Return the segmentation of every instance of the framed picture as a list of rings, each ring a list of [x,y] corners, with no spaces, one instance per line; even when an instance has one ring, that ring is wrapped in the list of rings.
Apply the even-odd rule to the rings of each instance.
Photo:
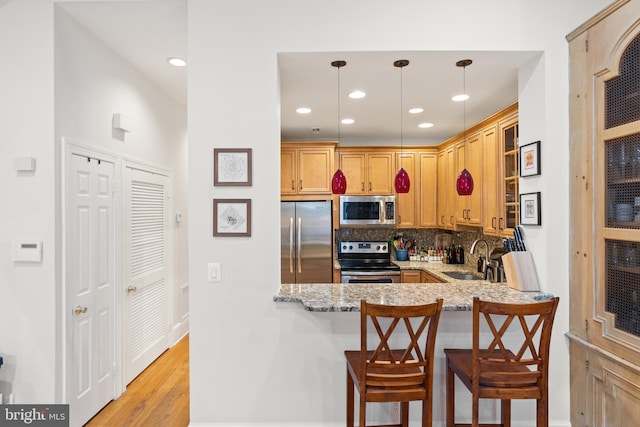
[[[213,199],[213,236],[239,237],[246,236],[251,236],[251,199]]]
[[[541,225],[541,192],[536,192],[534,193],[530,193],[520,194],[520,225]]]
[[[252,186],[252,150],[250,149],[214,149],[214,186]]]
[[[519,151],[520,155],[520,177],[532,176],[541,174],[540,155],[540,141],[537,141],[521,146]]]

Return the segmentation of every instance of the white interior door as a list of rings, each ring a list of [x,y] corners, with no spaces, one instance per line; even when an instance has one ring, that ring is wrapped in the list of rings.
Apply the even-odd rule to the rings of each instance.
[[[115,288],[115,266],[114,163],[72,153],[68,158],[68,166],[66,170],[66,231],[66,293],[70,330],[70,337],[68,341],[69,363],[68,395],[70,406],[71,425],[82,425],[114,398]]]
[[[124,181],[125,187],[124,208],[125,245],[124,268],[125,291],[124,316],[124,362],[125,384],[127,384],[169,347],[168,299],[169,273],[167,252],[169,243],[167,230],[168,222],[167,206],[169,177],[126,166]]]

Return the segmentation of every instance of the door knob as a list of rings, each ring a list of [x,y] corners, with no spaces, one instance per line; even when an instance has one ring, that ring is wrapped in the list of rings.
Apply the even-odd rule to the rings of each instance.
[[[79,305],[74,308],[74,313],[77,315],[79,315],[87,312],[87,307],[86,307],[79,306]]]
[[[130,285],[129,285],[127,289],[127,292],[130,293],[137,291],[137,287]]]

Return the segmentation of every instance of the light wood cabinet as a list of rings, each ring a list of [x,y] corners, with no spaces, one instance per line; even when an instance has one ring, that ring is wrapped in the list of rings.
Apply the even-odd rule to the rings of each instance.
[[[418,195],[420,191],[419,169],[417,165],[417,153],[404,151],[396,154],[396,162],[398,171],[402,166],[410,177],[410,188],[409,192],[400,194],[393,192],[396,196],[396,227],[401,228],[417,228],[418,206]]]
[[[438,227],[451,230],[455,228],[455,220],[456,200],[457,196],[455,184],[456,175],[455,170],[455,157],[454,146],[451,145],[441,149],[438,153],[437,172],[437,221]]]
[[[499,184],[498,203],[499,208],[498,225],[499,235],[511,237],[514,229],[519,223],[519,172],[518,117],[516,113],[510,117],[504,120],[499,122],[498,133],[500,146],[499,157],[500,161],[501,181]]]
[[[424,283],[446,283],[446,282],[431,274],[423,270],[421,272],[421,282]]]
[[[488,235],[507,237],[512,237],[514,228],[518,223],[519,219],[518,198],[519,179],[518,162],[518,121],[517,104],[515,104],[504,111],[507,115],[482,130],[482,136],[484,147],[484,172],[483,187],[484,200],[483,233]]]
[[[446,283],[434,275],[424,270],[401,270],[401,282],[404,283]]]
[[[571,425],[607,426],[634,425],[640,418],[640,242],[640,206],[636,207],[636,198],[640,203],[640,92],[637,84],[640,79],[638,60],[640,55],[640,0],[616,1],[568,36],[570,60],[570,180],[571,208],[570,253],[570,318],[571,392]]]
[[[419,270],[402,270],[401,273],[401,282],[404,283],[421,283],[421,271]]]
[[[397,171],[395,169],[395,157],[396,151],[386,148],[381,149],[369,148],[369,149],[346,147],[341,147],[339,155],[340,161],[340,166],[347,180],[347,188],[345,194],[350,195],[389,195],[394,193],[393,180]]]
[[[281,195],[331,195],[331,182],[334,171],[334,148],[336,143],[329,142],[325,143],[281,143]]]
[[[482,209],[483,203],[482,185],[483,177],[483,160],[484,156],[483,143],[479,133],[475,133],[466,137],[466,142],[464,139],[455,145],[456,173],[456,178],[465,167],[473,178],[474,184],[474,189],[471,195],[467,196],[458,196],[457,200],[456,217],[456,223],[460,225],[481,226],[483,213]]]
[[[425,228],[432,227],[438,227],[437,205],[437,201],[438,154],[435,150],[430,152],[420,152],[419,157],[418,203],[417,206],[418,225]]]

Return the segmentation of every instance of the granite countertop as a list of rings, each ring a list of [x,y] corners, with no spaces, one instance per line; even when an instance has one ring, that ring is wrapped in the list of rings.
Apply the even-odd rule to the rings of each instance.
[[[482,280],[456,280],[444,275],[442,271],[453,271],[470,272],[469,268],[461,265],[432,263],[416,261],[395,261],[403,270],[412,269],[424,270],[446,281],[445,283],[402,283],[380,284],[334,284],[330,283],[314,284],[282,284],[277,295],[273,299],[277,302],[299,302],[309,311],[329,312],[350,311],[359,311],[361,299],[371,302],[393,305],[413,305],[429,303],[439,298],[444,298],[443,311],[470,311],[472,307],[473,297],[477,296],[484,300],[513,303],[529,303],[549,299],[554,295],[542,292],[523,292],[510,288],[506,283],[494,283]]]

